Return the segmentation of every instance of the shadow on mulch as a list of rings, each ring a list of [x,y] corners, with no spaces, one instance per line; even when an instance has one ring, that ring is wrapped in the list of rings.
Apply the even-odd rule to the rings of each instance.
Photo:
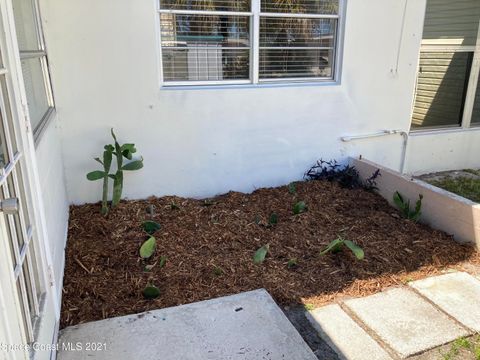
[[[71,206],[64,282],[61,327],[95,320],[199,301],[264,287],[281,305],[305,304],[320,305],[333,301],[340,296],[363,296],[377,292],[387,287],[441,272],[444,268],[459,267],[462,262],[480,263],[480,257],[473,247],[457,244],[451,236],[405,219],[380,196],[362,189],[346,189],[327,181],[297,182],[296,192],[291,193],[287,187],[260,189],[251,194],[232,192],[207,201],[173,197],[151,198],[140,201],[124,201],[106,217],[100,216],[100,204]],[[163,226],[155,235],[157,239],[157,251],[151,259],[144,263],[138,256],[139,247],[146,238],[140,224],[147,219],[153,219]],[[339,234],[358,243],[365,250],[365,260],[359,261],[349,252],[319,256],[319,252]],[[143,299],[142,291],[149,280],[161,289],[161,296],[154,300]],[[263,264],[255,265],[251,259],[257,248],[270,243],[270,252]],[[293,205],[302,200],[308,205],[308,212],[293,216]],[[278,214],[278,224],[268,227],[268,220],[272,212]],[[293,269],[287,267],[288,259],[297,259],[298,266]],[[160,256],[167,256],[166,266],[159,267]],[[144,272],[145,264],[156,264],[150,272]],[[153,216],[146,211],[155,208]]]

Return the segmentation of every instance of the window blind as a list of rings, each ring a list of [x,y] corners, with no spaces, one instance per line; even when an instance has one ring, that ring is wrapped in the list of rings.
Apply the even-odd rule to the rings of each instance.
[[[161,14],[161,35],[162,43],[163,75],[165,80],[212,81],[228,79],[248,79],[250,66],[250,25],[248,16],[196,14]]]
[[[332,77],[332,72],[336,27],[337,20],[333,19],[291,17],[282,17],[262,16],[260,20],[260,78],[314,78],[321,77],[328,78]]]
[[[339,0],[238,0],[234,1],[218,0],[160,0],[160,19],[163,81],[167,84],[190,84],[243,82],[270,81],[286,79],[292,80],[315,79],[333,79],[338,32]]]

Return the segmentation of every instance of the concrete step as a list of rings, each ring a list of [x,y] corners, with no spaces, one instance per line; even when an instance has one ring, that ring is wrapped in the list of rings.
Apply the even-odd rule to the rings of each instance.
[[[191,304],[120,317],[68,327],[60,332],[59,349],[58,360],[100,359],[105,360],[132,360],[136,359],[147,360],[255,360],[259,359],[280,360],[318,360],[314,354],[268,293],[263,289]],[[94,351],[86,351],[86,346],[93,343],[106,345]],[[64,349],[69,345],[74,346],[78,344],[83,347],[83,351],[68,351]]]

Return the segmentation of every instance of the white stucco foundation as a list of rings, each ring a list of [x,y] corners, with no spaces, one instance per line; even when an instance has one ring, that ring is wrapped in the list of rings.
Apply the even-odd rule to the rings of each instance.
[[[48,247],[51,252],[53,271],[57,288],[57,295],[60,300],[61,296],[64,264],[64,252],[67,236],[69,207],[65,184],[65,179],[63,167],[62,146],[60,137],[59,120],[58,116],[54,115],[36,146],[36,153],[43,206],[45,217],[46,230],[49,242]]]
[[[414,174],[424,174],[432,172],[473,168],[480,168],[480,127],[475,127],[470,129],[455,129],[440,131],[420,132],[412,134],[409,138],[409,144],[407,150],[406,172]]]

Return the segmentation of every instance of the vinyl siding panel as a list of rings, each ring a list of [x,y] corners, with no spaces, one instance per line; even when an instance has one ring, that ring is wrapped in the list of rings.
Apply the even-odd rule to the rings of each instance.
[[[453,42],[460,45],[475,45],[477,36],[480,16],[480,0],[428,0],[425,19],[423,40],[438,40],[441,44],[443,39],[445,44],[451,44]]]
[[[463,52],[459,53],[452,52],[446,53],[421,53],[417,89],[412,121],[412,127],[448,126],[460,124],[461,120],[466,80],[468,79],[471,61],[471,54]]]

